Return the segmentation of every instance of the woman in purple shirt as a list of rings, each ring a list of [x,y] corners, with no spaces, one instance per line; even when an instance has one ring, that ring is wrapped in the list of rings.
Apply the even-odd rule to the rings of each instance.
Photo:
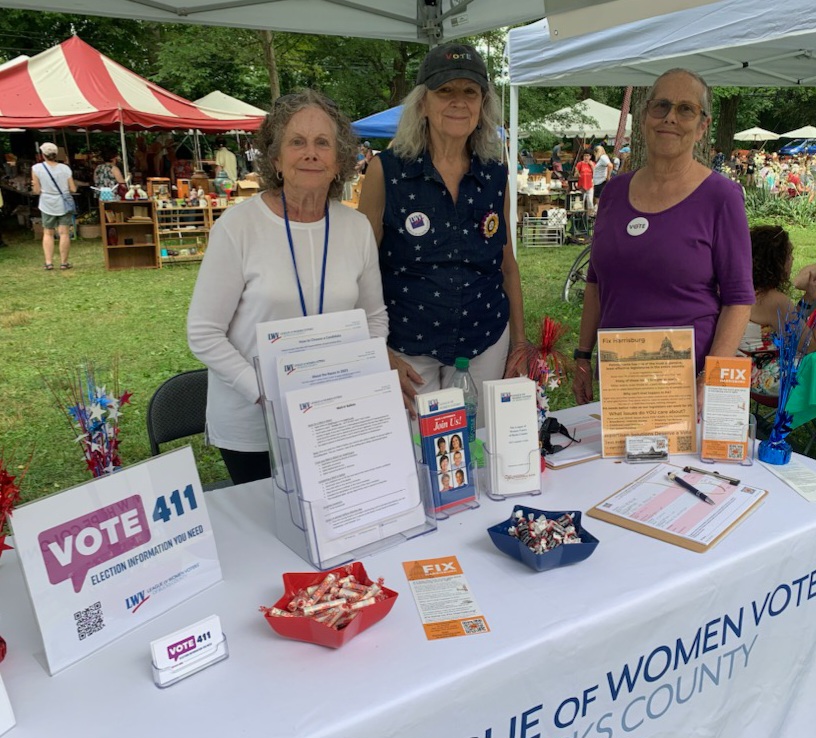
[[[697,369],[702,370],[707,355],[734,356],[748,321],[754,299],[750,240],[741,187],[695,160],[694,147],[706,133],[710,122],[710,92],[704,80],[693,72],[676,68],[661,75],[650,90],[641,118],[648,163],[632,174],[621,175],[608,182],[599,208],[582,315],[573,390],[579,405],[593,400],[591,357],[599,328],[618,328],[694,326]]]

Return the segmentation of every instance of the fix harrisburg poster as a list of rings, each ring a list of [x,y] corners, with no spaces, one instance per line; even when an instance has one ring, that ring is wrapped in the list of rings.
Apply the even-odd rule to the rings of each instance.
[[[12,520],[15,543],[44,643],[49,670],[52,675],[222,579],[217,552],[203,493],[191,449],[186,446],[114,473],[17,508]]]

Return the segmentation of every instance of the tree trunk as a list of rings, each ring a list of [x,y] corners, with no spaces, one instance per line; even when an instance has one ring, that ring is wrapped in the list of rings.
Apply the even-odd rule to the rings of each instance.
[[[726,160],[729,158],[734,144],[733,137],[736,131],[737,115],[741,100],[741,95],[737,94],[732,96],[720,99],[719,104],[719,113],[715,146],[726,155]]]
[[[628,167],[628,171],[633,171],[643,166],[646,162],[646,152],[642,132],[640,111],[642,110],[645,103],[646,97],[650,88],[646,87],[633,87],[630,107],[632,116],[632,133],[630,139],[630,144],[631,150]]]
[[[264,30],[259,32],[263,50],[264,63],[268,73],[271,99],[270,102],[274,103],[280,95],[280,84],[276,61],[274,42],[274,36],[272,32],[268,30]]]
[[[397,42],[397,52],[394,56],[393,67],[393,74],[390,88],[390,98],[388,103],[389,107],[393,107],[399,104],[413,87],[413,83],[409,84],[407,78],[407,73],[408,63],[411,56],[408,46],[405,42]]]

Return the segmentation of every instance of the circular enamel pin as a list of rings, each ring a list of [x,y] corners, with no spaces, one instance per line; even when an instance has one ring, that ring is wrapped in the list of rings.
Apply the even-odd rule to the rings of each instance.
[[[418,237],[425,235],[430,229],[430,220],[426,214],[417,211],[409,214],[405,221],[405,227],[409,234],[413,236]]]
[[[493,211],[489,211],[482,219],[480,226],[482,235],[486,238],[491,238],[496,234],[499,228],[500,222],[498,214]]]
[[[635,217],[627,225],[627,233],[631,236],[640,236],[648,230],[649,226],[649,221],[643,217]]]

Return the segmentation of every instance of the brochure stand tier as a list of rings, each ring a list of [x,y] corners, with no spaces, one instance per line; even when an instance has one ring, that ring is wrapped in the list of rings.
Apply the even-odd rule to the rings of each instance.
[[[516,468],[514,474],[507,473],[507,466],[502,455],[491,453],[488,447],[483,445],[486,476],[485,488],[487,496],[493,500],[500,501],[521,496],[536,496],[541,494],[542,473],[536,473],[528,489],[509,492],[503,492],[494,484],[493,480],[501,480],[510,481],[517,476],[523,477],[528,475]],[[528,455],[529,465],[526,471],[528,474],[531,469],[540,469],[541,465],[540,449],[536,448],[530,450]]]
[[[262,391],[262,403],[269,446],[273,478],[272,488],[275,513],[275,533],[278,539],[315,568],[323,570],[332,569],[437,529],[429,470],[426,466],[417,462],[416,471],[419,485],[421,510],[414,510],[423,523],[391,534],[394,518],[385,518],[375,526],[368,524],[344,537],[351,542],[343,554],[327,554],[321,545],[321,538],[316,533],[319,526],[319,516],[314,503],[304,499],[299,478],[292,439],[278,434],[278,427],[284,427],[276,421],[275,407]],[[263,385],[260,371],[257,376],[262,389]],[[353,543],[355,538],[361,541],[360,546]]]

